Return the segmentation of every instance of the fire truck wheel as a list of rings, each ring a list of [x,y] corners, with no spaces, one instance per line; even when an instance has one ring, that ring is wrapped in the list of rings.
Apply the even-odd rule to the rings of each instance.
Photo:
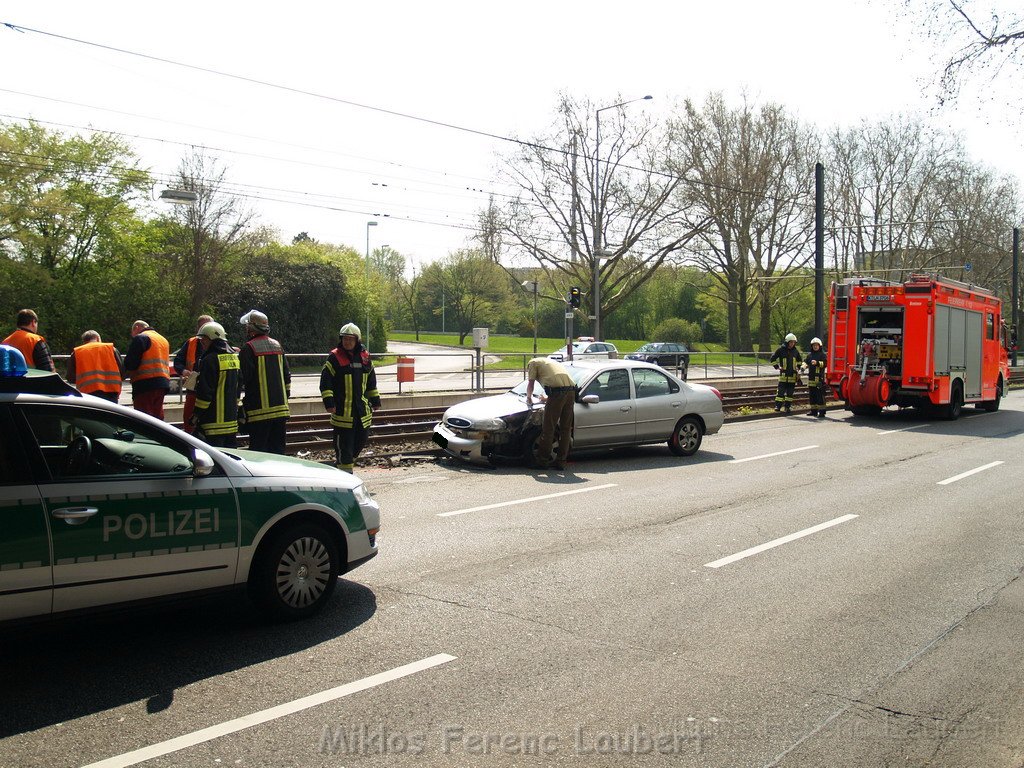
[[[946,420],[954,420],[958,419],[962,411],[964,402],[963,387],[962,381],[958,379],[953,383],[950,396],[950,400],[943,410],[943,415]]]
[[[703,433],[700,423],[692,417],[683,417],[677,424],[668,442],[668,446],[671,452],[678,456],[693,456],[698,450],[702,441]]]
[[[993,412],[998,411],[1003,391],[1003,380],[1000,376],[997,386],[994,400],[979,403],[979,407],[983,408],[986,412]]]

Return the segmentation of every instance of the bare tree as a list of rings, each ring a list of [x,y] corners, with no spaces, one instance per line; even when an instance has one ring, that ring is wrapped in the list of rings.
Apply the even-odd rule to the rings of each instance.
[[[1008,67],[1020,67],[1018,56],[1024,40],[1024,21],[1019,4],[1003,0],[985,0],[981,3],[970,0],[931,0],[923,4],[918,0],[904,0],[904,4],[912,18],[919,20],[926,36],[936,44],[939,64],[938,83],[940,104],[957,97],[964,82],[975,76],[979,76],[995,79]]]
[[[172,255],[176,258],[179,273],[188,290],[190,298],[189,313],[192,318],[208,307],[211,291],[216,285],[223,269],[232,256],[243,253],[251,246],[250,237],[254,214],[243,208],[241,201],[226,191],[226,170],[220,167],[217,161],[201,152],[196,152],[182,160],[175,183],[182,188],[195,191],[199,197],[194,204],[179,209],[173,214],[175,225],[171,239]]]
[[[799,289],[801,283],[784,280],[799,273],[812,257],[813,217],[812,171],[817,142],[813,134],[778,105],[770,104],[755,109],[746,99],[736,108],[729,107],[721,94],[711,94],[701,108],[686,100],[681,114],[672,121],[674,158],[693,169],[685,185],[678,192],[714,222],[689,250],[688,259],[706,271],[718,285],[721,299],[728,304],[729,343],[732,349],[751,349],[752,310],[759,308],[759,342],[766,347],[771,343],[771,313],[778,299]]]
[[[600,287],[600,315],[607,315],[619,308],[636,289],[649,280],[661,264],[678,252],[706,225],[706,220],[692,220],[688,209],[679,205],[674,193],[681,179],[666,166],[666,137],[643,113],[625,112],[621,106],[603,121],[599,158],[596,151],[596,126],[590,127],[595,105],[564,97],[561,104],[559,120],[548,135],[521,145],[517,153],[505,159],[504,173],[522,192],[508,207],[506,234],[519,253],[539,265],[558,295],[564,296],[570,286],[578,286],[584,292],[590,315],[595,315],[595,269]],[[599,178],[595,179],[595,157]],[[595,253],[594,243],[602,244]]]

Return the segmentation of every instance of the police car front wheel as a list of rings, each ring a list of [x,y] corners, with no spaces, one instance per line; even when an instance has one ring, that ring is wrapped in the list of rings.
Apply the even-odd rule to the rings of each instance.
[[[261,553],[254,565],[251,581],[253,596],[257,603],[272,616],[283,619],[305,618],[319,611],[330,597],[335,587],[339,573],[339,554],[337,545],[324,529],[312,523],[303,523],[286,528],[273,536]]]

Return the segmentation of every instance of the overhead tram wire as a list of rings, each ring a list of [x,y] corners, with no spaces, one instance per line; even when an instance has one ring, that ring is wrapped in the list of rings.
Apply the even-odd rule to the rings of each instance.
[[[59,127],[105,134],[126,139],[135,139],[195,149],[197,148],[237,156],[310,167],[320,170],[327,170],[366,176],[377,176],[402,182],[411,182],[446,188],[473,191],[470,187],[386,174],[375,171],[365,170],[328,165],[311,161],[306,161],[251,152],[193,142],[174,140],[140,134],[132,134],[93,127],[53,121],[41,120],[20,115],[0,114],[0,118],[4,118],[28,121]],[[490,190],[480,190],[477,194],[506,198],[515,197],[509,194]]]
[[[908,226],[963,223],[963,219],[935,219],[931,220],[909,220],[876,222],[872,220],[861,224],[832,226],[826,227],[826,230],[833,233],[841,231],[855,231],[859,229],[875,229],[889,227],[901,227]],[[227,188],[232,188],[236,187],[288,194],[293,194],[337,200],[376,204],[378,202],[362,198],[352,198],[324,193],[310,192],[306,190],[294,190],[235,182],[227,182],[223,186]],[[49,124],[96,131],[129,138],[141,138],[192,147],[202,146],[141,136],[130,136],[116,132],[45,121],[36,121]],[[55,159],[45,155],[33,155],[25,153],[18,153],[7,150],[0,150],[0,153],[47,161]],[[414,209],[430,211],[447,212],[443,209],[420,206],[399,206]],[[26,163],[20,167],[28,167],[40,170],[53,169],[51,165],[34,165]],[[522,199],[514,196],[491,192],[485,194],[512,199]],[[857,217],[868,220],[874,218],[871,214],[863,213],[856,213]],[[178,178],[172,174],[166,177],[166,183],[172,183]],[[406,190],[421,192],[428,194],[451,194],[422,190]],[[138,172],[138,169],[124,168],[124,172]],[[18,116],[4,115],[0,114],[0,117],[13,117],[17,119],[25,119]],[[476,195],[457,195],[471,200]],[[108,178],[119,179],[116,175],[110,174]],[[356,173],[370,174],[370,172],[352,171]],[[255,195],[247,195],[255,199],[262,199]],[[17,167],[10,164],[0,163],[8,167]],[[259,158],[270,159],[265,156],[254,155]],[[534,206],[537,204],[527,200],[526,202]],[[329,166],[317,166],[344,170]],[[116,170],[117,166],[111,166],[112,170]],[[842,215],[849,215],[844,210]],[[204,149],[211,149],[203,145]],[[484,190],[479,193],[484,194]],[[283,201],[274,199],[278,202]]]
[[[0,22],[0,24],[15,32],[30,33],[177,67],[295,94],[328,101],[440,127],[472,134],[543,151],[572,156],[571,152],[565,147],[551,147],[538,143],[398,111],[366,104],[303,89],[161,57],[20,25],[10,22]],[[623,169],[636,170],[660,177],[741,194],[753,194],[744,190],[692,179],[666,172],[620,165]],[[798,200],[797,196],[777,199],[781,200]]]
[[[395,161],[352,154],[328,148],[316,147],[211,127],[160,118],[127,111],[114,109],[8,89],[0,88],[0,92],[53,102],[60,104],[166,124],[225,134],[232,137],[241,138],[298,149],[329,154],[386,165],[390,165],[414,171],[455,177],[493,184],[493,180],[466,174],[411,165]],[[124,135],[107,130],[82,127],[81,130],[100,130],[117,135]],[[19,117],[16,119],[35,119]]]
[[[16,24],[12,22],[0,22],[4,26],[15,32],[30,33],[139,58],[181,68],[332,102],[379,113],[485,137],[530,148],[571,156],[571,152],[565,148],[553,147],[512,137],[367,104],[281,84],[152,55]],[[617,166],[627,170],[634,170],[694,185],[742,194],[755,194],[743,189],[707,182],[668,172],[638,168],[622,164]],[[776,202],[791,201],[803,207],[813,206],[813,202],[802,204],[801,199],[812,193],[801,194],[771,199]]]
[[[435,211],[451,221],[438,221],[392,212],[381,212],[378,201],[347,198],[323,195],[326,199],[341,199],[376,207],[378,210],[363,210],[307,201],[273,197],[229,189],[230,185],[223,185],[224,193],[240,198],[256,200],[365,216],[385,218],[394,221],[400,221],[472,231],[477,227],[463,216],[453,216],[445,209],[431,209],[398,205],[388,209],[394,211],[417,208],[426,211]],[[0,161],[0,167],[21,168],[29,168],[35,170],[52,170],[53,166],[28,163],[11,164]],[[107,171],[101,172],[94,172],[95,177],[119,182],[124,180],[124,176]],[[172,175],[150,175],[153,179],[167,183],[173,183],[178,179]],[[30,203],[30,207],[45,209],[42,205]],[[266,191],[282,191],[271,188],[260,188]]]

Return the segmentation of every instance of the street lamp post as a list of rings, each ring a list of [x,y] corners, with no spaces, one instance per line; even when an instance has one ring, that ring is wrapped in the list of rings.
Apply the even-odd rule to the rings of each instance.
[[[533,295],[533,354],[537,356],[537,340],[538,332],[537,311],[538,281],[534,280],[527,280],[522,283],[522,287],[532,291]]]
[[[370,348],[370,305],[369,298],[370,292],[369,288],[370,282],[370,251],[369,247],[370,237],[370,227],[375,227],[379,223],[375,221],[366,221],[366,247],[365,262],[366,302],[365,326],[363,332],[366,350],[369,352]]]
[[[592,274],[593,279],[592,294],[592,304],[594,312],[593,336],[597,341],[604,340],[601,331],[601,311],[600,259],[603,248],[603,236],[600,173],[600,114],[604,111],[621,107],[642,100],[651,100],[654,96],[649,95],[626,101],[595,110],[596,133],[595,138],[594,169],[594,202],[593,225]]]

